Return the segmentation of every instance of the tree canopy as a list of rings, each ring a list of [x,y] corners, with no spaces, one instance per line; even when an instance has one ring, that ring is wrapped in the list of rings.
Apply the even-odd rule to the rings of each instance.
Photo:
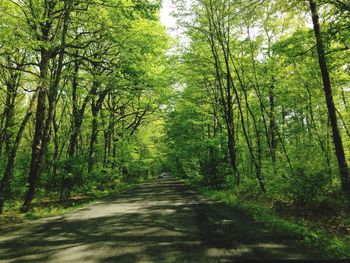
[[[350,32],[350,6],[347,0],[240,0],[174,0],[178,31],[184,34],[181,40],[172,39],[160,21],[161,1],[140,0],[1,0],[0,8],[0,213],[15,200],[22,200],[20,211],[29,212],[35,199],[66,200],[76,196],[97,192],[114,192],[121,184],[144,180],[166,172],[209,188],[229,190],[244,198],[268,200],[273,208],[296,211],[301,208],[310,213],[326,210],[334,214],[347,214],[350,194],[350,66],[349,62]]]

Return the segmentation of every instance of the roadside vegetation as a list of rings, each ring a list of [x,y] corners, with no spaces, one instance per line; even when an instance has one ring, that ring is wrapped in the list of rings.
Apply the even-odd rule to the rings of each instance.
[[[350,258],[350,238],[347,229],[343,228],[349,218],[342,218],[329,222],[329,216],[326,215],[324,218],[306,217],[299,216],[294,214],[293,211],[289,213],[280,213],[271,203],[266,200],[261,200],[261,197],[253,199],[246,199],[239,193],[235,193],[231,190],[226,190],[219,191],[206,188],[198,188],[199,192],[212,198],[225,203],[248,215],[256,221],[277,230],[294,235],[296,239],[300,240],[306,247],[315,248],[323,252],[325,257],[346,259]]]
[[[60,214],[100,198],[110,196],[166,171],[197,186],[206,194],[246,212],[256,220],[299,236],[309,245],[321,248],[326,254],[339,258],[350,258],[350,76],[350,5],[347,0],[242,0],[173,0],[181,39],[172,40],[159,20],[161,1],[135,0],[17,0],[2,0],[0,6],[0,226],[31,219]]]
[[[165,104],[171,93],[168,74],[166,52],[170,46],[170,40],[159,20],[160,3],[156,1],[111,0],[105,1],[50,0],[26,1],[15,1],[5,0],[0,2],[0,200],[0,221],[12,223],[17,220],[60,213],[71,207],[85,203],[93,198],[111,194],[137,182],[160,173],[162,158],[156,147],[162,136],[161,105]]]
[[[350,234],[350,181],[348,164],[350,160],[350,112],[349,29],[350,7],[347,1],[283,1],[226,1],[196,0],[191,7],[184,1],[178,1],[178,14],[179,24],[185,35],[184,44],[179,48],[177,73],[178,79],[177,97],[166,117],[166,125],[169,169],[175,174],[205,189],[209,195],[244,210],[257,220],[301,235],[309,245],[317,246],[335,257],[350,258],[349,248]]]
[[[0,229],[9,227],[32,220],[61,215],[100,201],[103,201],[117,198],[119,194],[127,190],[136,186],[144,181],[141,177],[136,181],[129,181],[116,185],[113,189],[105,190],[96,190],[89,193],[77,194],[66,200],[60,200],[55,197],[39,196],[33,200],[32,206],[31,210],[26,213],[19,213],[22,204],[20,200],[16,199],[10,200],[6,205],[3,212],[0,217]]]

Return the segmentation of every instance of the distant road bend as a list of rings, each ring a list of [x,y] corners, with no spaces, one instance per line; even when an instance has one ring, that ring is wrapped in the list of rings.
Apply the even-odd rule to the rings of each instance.
[[[90,263],[125,262],[256,262],[319,262],[318,254],[302,247],[294,237],[268,228],[253,221],[243,214],[225,205],[206,199],[172,177],[164,177],[144,184],[137,188],[124,193],[113,201],[104,201],[62,216],[34,221],[1,231],[0,236],[0,262],[16,262],[20,263],[39,262],[86,262]]]

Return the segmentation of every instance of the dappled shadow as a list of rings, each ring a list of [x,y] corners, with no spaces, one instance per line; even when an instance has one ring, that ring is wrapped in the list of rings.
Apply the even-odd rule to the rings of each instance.
[[[116,200],[98,203],[60,217],[35,221],[25,226],[21,226],[8,230],[6,234],[2,233],[0,237],[0,262],[152,262],[252,262],[256,260],[267,262],[305,262],[319,257],[317,252],[307,250],[299,246],[295,237],[271,230],[251,221],[248,217],[223,204],[207,200],[197,195],[187,187],[170,178],[166,178],[153,181],[120,195]],[[278,261],[266,261],[276,259]]]

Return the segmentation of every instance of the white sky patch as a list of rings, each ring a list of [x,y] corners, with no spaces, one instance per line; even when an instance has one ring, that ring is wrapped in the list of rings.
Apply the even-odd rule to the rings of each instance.
[[[172,37],[177,40],[179,45],[185,47],[183,46],[188,46],[190,42],[190,40],[186,35],[185,29],[180,25],[178,18],[174,17],[173,14],[177,14],[179,13],[181,9],[185,8],[185,10],[189,10],[191,6],[192,1],[190,0],[186,0],[185,5],[186,6],[183,6],[179,7],[179,3],[173,0],[163,0],[162,2],[162,6],[160,15],[161,15],[160,19],[162,24],[166,27],[167,33]],[[184,19],[183,16],[182,19]]]
[[[175,9],[171,2],[171,0],[163,0],[161,11],[161,23],[166,27],[167,31],[171,36],[175,37],[177,36],[176,31],[176,29],[177,25],[176,20],[171,14]]]

